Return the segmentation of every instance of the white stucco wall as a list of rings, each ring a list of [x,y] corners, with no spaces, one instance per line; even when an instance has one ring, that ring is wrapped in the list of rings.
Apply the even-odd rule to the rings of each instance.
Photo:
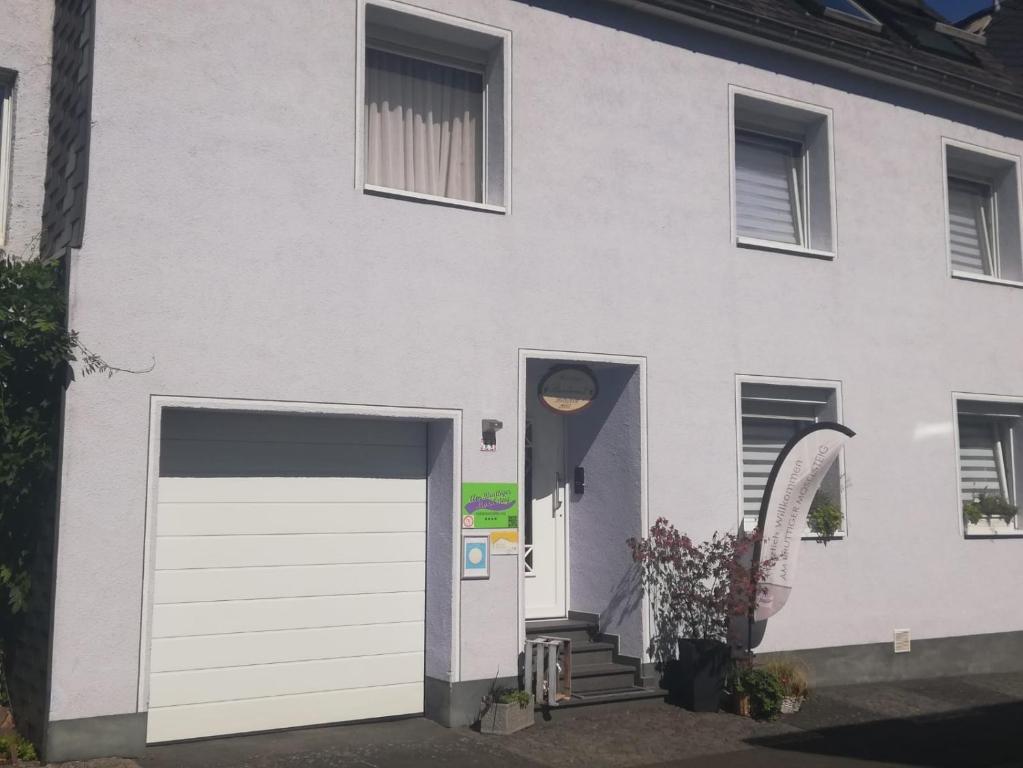
[[[1023,629],[1023,540],[964,540],[959,529],[951,392],[1023,395],[1017,338],[1023,290],[949,279],[946,259],[941,146],[943,135],[1020,155],[1023,130],[866,81],[709,36],[609,12],[604,24],[509,0],[422,0],[420,4],[513,31],[512,213],[497,215],[364,195],[354,187],[356,1],[287,4],[258,0],[141,5],[128,0],[100,0],[97,19],[89,209],[84,246],[71,272],[71,320],[89,347],[119,367],[157,366],[150,374],[81,379],[68,392],[54,640],[52,720],[136,710],[150,394],[458,408],[464,412],[462,479],[512,481],[517,471],[518,350],[526,347],[646,356],[650,516],[666,515],[695,537],[737,526],[735,375],[753,374],[842,380],[846,421],[859,434],[847,449],[848,538],[825,547],[804,542],[798,586],[784,612],[770,623],[763,650],[890,641],[893,627],[911,627],[915,639]],[[834,113],[838,257],[835,262],[736,248],[730,238],[728,84],[744,86],[830,108]],[[476,680],[514,669],[517,573],[511,558],[495,558],[492,580],[462,585],[460,677]],[[481,418],[503,420],[496,454],[478,452]]]
[[[40,233],[47,154],[51,47],[53,16],[53,4],[39,0],[5,0],[0,6],[0,82],[7,82],[13,72],[14,90],[12,102],[13,124],[7,217],[6,238],[0,238],[0,249],[16,257],[29,257],[38,253],[37,240]]]

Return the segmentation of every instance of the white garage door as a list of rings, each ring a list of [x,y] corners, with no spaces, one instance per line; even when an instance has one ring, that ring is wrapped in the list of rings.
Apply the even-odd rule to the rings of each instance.
[[[149,685],[148,741],[155,742],[417,713],[423,710],[426,498],[425,425],[412,422],[179,410],[165,412],[162,428]]]

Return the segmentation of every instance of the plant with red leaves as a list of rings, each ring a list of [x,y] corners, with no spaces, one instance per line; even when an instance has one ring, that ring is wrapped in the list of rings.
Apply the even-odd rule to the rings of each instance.
[[[773,562],[768,561],[752,567],[752,552],[760,534],[740,538],[732,533],[715,533],[708,541],[696,543],[679,531],[664,517],[657,519],[646,538],[630,538],[627,543],[638,566],[642,587],[650,598],[658,633],[651,639],[651,652],[659,662],[675,656],[678,638],[726,642],[732,617],[747,615],[756,598],[765,593],[763,581]]]

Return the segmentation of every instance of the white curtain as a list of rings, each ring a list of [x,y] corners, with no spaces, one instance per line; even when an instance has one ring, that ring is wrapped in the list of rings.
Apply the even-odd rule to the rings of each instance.
[[[365,90],[367,150],[366,184],[481,203],[483,82],[480,74],[373,49],[367,49]]]

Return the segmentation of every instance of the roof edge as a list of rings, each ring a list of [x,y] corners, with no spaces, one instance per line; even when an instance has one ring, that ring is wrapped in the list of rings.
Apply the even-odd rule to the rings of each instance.
[[[855,43],[837,40],[812,29],[802,28],[756,12],[733,8],[705,0],[603,0],[603,2],[692,27],[703,29],[809,60],[830,65],[852,73],[909,89],[1023,123],[1023,95],[1000,89],[957,74],[921,65],[890,54],[883,54]]]

